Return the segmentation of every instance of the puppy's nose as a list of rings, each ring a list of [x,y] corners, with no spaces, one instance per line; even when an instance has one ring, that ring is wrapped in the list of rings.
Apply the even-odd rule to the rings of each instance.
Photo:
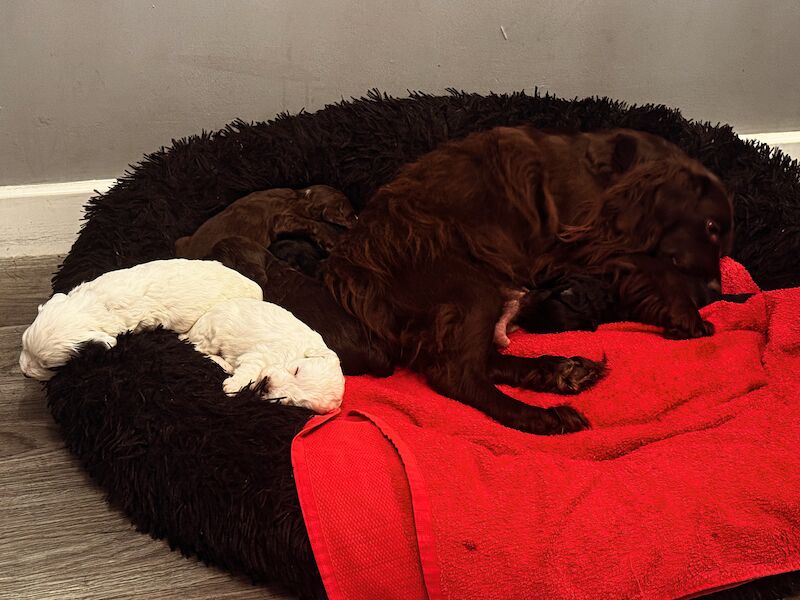
[[[714,279],[707,284],[708,289],[721,293],[721,285],[719,280],[718,279]]]

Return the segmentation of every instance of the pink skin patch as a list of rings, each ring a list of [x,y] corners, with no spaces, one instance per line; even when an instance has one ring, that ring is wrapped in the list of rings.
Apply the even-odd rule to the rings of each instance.
[[[523,290],[505,290],[504,292],[508,298],[504,304],[503,312],[495,326],[494,335],[494,339],[495,343],[498,347],[505,348],[511,343],[507,335],[519,328],[511,323],[519,311],[520,300],[525,293]]]

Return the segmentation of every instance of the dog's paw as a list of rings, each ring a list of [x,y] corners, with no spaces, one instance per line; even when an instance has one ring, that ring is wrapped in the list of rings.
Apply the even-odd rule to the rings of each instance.
[[[559,405],[546,410],[555,418],[554,430],[550,434],[557,435],[577,432],[590,428],[589,422],[583,414],[572,407],[565,405]]]
[[[599,362],[591,360],[587,358],[578,356],[562,359],[558,364],[554,379],[556,390],[560,393],[570,394],[579,392],[591,386],[604,376],[606,369],[606,363],[605,359]]]
[[[590,428],[589,422],[584,415],[572,407],[565,405],[542,409],[537,408],[522,427],[514,427],[526,432],[537,435],[559,435],[578,432]]]
[[[714,335],[715,330],[714,325],[700,317],[699,313],[695,314],[689,313],[682,318],[674,319],[672,323],[664,329],[664,337],[670,339],[679,340],[692,339]]]

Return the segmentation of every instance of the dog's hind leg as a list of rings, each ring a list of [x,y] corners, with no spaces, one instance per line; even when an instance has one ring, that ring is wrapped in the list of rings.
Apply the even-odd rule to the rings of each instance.
[[[545,409],[523,403],[498,390],[486,375],[473,371],[460,371],[455,374],[445,367],[438,369],[430,369],[426,373],[429,384],[434,391],[458,400],[481,411],[504,426],[528,433],[540,435],[555,435],[576,432],[588,428],[589,424],[585,417],[572,407],[561,405]]]
[[[589,425],[585,417],[573,408],[565,405],[545,409],[520,402],[497,389],[491,377],[495,372],[490,363],[490,354],[500,356],[493,348],[493,334],[498,312],[501,308],[498,295],[498,304],[482,304],[442,305],[432,328],[434,338],[427,343],[423,340],[420,353],[414,362],[414,368],[424,373],[431,388],[442,394],[460,401],[481,411],[505,426],[532,434],[545,435],[563,434],[586,429]]]

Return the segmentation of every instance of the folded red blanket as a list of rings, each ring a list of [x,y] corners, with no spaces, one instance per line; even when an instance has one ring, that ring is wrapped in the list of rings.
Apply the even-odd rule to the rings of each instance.
[[[538,437],[503,428],[482,413],[432,392],[417,375],[404,370],[387,379],[348,377],[342,413],[314,418],[293,443],[293,461],[302,508],[317,562],[330,598],[499,598],[677,598],[697,595],[773,574],[800,569],[800,420],[797,416],[800,389],[800,288],[755,294],[744,304],[718,302],[702,310],[718,331],[713,337],[687,341],[661,339],[655,328],[629,323],[603,326],[597,333],[572,332],[554,335],[514,334],[510,352],[523,355],[550,353],[608,358],[609,375],[591,390],[566,399],[590,418],[592,430],[564,436]],[[723,283],[726,294],[759,291],[739,264],[725,261]],[[514,397],[540,405],[560,404],[562,397],[507,388]]]

